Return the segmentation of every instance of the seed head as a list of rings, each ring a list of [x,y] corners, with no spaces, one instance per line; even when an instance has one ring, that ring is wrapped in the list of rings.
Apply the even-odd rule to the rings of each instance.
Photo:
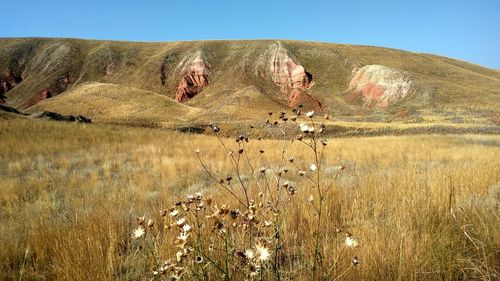
[[[132,235],[135,239],[143,237],[145,234],[145,229],[143,227],[139,226],[140,227],[137,227],[134,231]]]
[[[257,256],[260,262],[264,262],[268,260],[270,258],[270,254],[269,250],[265,247],[261,245],[256,245],[256,249],[255,249],[257,253]]]
[[[317,167],[314,163],[310,165],[309,170],[312,171],[316,171],[317,169]]]
[[[345,240],[344,243],[346,246],[352,248],[359,247],[359,243],[349,235],[348,235]]]

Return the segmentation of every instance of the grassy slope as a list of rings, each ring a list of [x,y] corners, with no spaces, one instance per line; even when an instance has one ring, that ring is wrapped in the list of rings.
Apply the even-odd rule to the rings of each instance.
[[[159,122],[163,121],[176,122],[182,122],[200,110],[192,108],[176,102],[164,96],[152,92],[114,84],[98,83],[84,83],[53,98],[45,100],[30,108],[27,112],[36,112],[42,110],[46,110],[58,112],[64,114],[69,114],[73,112],[78,112],[93,119],[98,122],[107,121],[115,121],[120,120],[124,122],[134,123],[141,122]]]
[[[25,72],[26,80],[7,94],[9,104],[19,107],[35,93],[53,85],[66,73],[72,76],[70,88],[87,81],[110,83],[152,92],[171,98],[180,79],[178,65],[183,58],[200,50],[212,69],[211,84],[200,94],[186,104],[191,107],[203,109],[199,115],[184,116],[180,120],[192,116],[194,120],[220,119],[229,117],[235,119],[255,118],[268,110],[279,110],[284,108],[282,96],[271,81],[266,62],[269,57],[269,47],[276,42],[268,40],[248,41],[204,41],[157,43],[146,43],[65,39],[0,39],[0,73],[12,69]],[[383,48],[294,41],[281,41],[289,55],[311,72],[316,83],[309,93],[320,98],[325,106],[325,111],[334,115],[382,116],[381,121],[402,106],[413,109],[425,116],[440,115],[461,110],[461,115],[482,116],[499,111],[500,81],[500,72],[464,62],[437,56]],[[343,97],[350,78],[352,65],[381,64],[411,72],[420,79],[422,90],[386,111],[371,111],[346,102]],[[65,98],[38,105],[36,109],[42,109],[44,105],[56,107],[55,102],[60,101],[59,108],[67,107],[66,101],[78,103],[76,99]],[[157,121],[159,116],[165,116],[164,122],[177,118],[165,108],[162,114],[157,115],[150,121]],[[90,111],[83,104],[77,112],[66,112],[76,114]],[[111,64],[115,67],[112,75],[106,75],[106,68]],[[140,113],[127,112],[123,119],[127,120],[131,115]],[[166,77],[162,84],[161,69],[165,71]],[[102,107],[111,108],[115,105],[101,103]],[[143,98],[158,98],[154,95],[142,95]],[[120,119],[120,110],[116,110],[115,118]],[[97,119],[105,119],[110,116],[96,116]],[[134,119],[145,119],[135,115]],[[74,91],[86,88],[76,87]],[[228,109],[225,104],[233,104]]]

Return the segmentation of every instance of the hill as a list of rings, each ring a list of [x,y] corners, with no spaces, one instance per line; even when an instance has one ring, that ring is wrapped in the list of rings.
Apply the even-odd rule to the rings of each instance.
[[[64,114],[83,114],[99,122],[179,124],[188,122],[235,121],[262,118],[269,111],[280,111],[303,104],[306,108],[322,112],[342,121],[428,123],[461,123],[497,125],[500,108],[500,72],[469,63],[438,56],[377,47],[280,40],[208,41],[149,43],[63,39],[22,38],[18,39],[0,39],[0,101],[19,110],[30,112],[41,110],[60,111]]]

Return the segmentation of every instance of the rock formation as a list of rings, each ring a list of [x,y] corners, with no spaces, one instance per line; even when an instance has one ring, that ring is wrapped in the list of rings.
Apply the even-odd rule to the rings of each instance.
[[[366,65],[355,72],[348,86],[349,99],[354,100],[360,100],[365,107],[375,107],[384,108],[401,100],[408,95],[413,87],[413,80],[409,75],[402,71],[381,65]]]
[[[313,78],[311,73],[307,72],[303,66],[294,62],[292,58],[290,58],[285,48],[283,48],[279,42],[273,48],[269,65],[272,81],[280,90],[290,102],[289,107],[295,107],[302,103],[306,103],[317,109],[321,109],[321,103],[314,97],[303,92],[312,87],[314,84]]]
[[[200,93],[203,89],[209,85],[210,67],[202,58],[199,52],[191,62],[185,63],[183,68],[181,71],[183,77],[177,87],[176,91],[175,100],[179,102],[183,102],[188,100]]]
[[[22,79],[21,75],[16,74],[11,71],[8,72],[4,74],[0,74],[0,103],[5,103],[6,98],[5,94],[12,89],[17,85],[22,82],[23,79]]]

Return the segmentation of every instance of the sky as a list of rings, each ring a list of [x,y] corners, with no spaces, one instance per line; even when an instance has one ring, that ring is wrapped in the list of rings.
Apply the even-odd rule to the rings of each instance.
[[[68,0],[0,0],[2,12],[0,19],[0,37],[56,37],[135,41],[163,41],[229,39],[288,39],[379,46],[442,55],[463,60],[500,70],[500,0],[417,0],[409,1],[369,0],[345,1],[251,0],[184,0],[180,1],[164,0],[88,0],[84,1]]]

